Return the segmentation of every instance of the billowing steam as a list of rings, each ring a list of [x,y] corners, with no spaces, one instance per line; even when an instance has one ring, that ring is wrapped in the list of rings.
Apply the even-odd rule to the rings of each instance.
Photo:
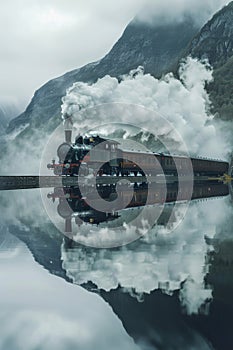
[[[112,122],[128,123],[143,127],[155,134],[164,137],[168,132],[170,137],[177,141],[171,130],[166,130],[161,123],[157,123],[153,111],[158,113],[171,123],[174,129],[180,134],[186,145],[191,155],[197,155],[222,158],[226,157],[228,148],[226,142],[217,132],[212,121],[213,117],[208,115],[210,104],[209,98],[204,85],[212,80],[212,71],[207,62],[199,62],[198,60],[188,57],[181,65],[179,70],[180,80],[175,78],[172,73],[166,75],[160,81],[149,74],[144,74],[143,69],[140,67],[123,78],[120,83],[116,78],[108,76],[98,80],[95,84],[90,85],[82,82],[77,82],[67,91],[67,95],[63,99],[62,112],[64,116],[72,116],[77,121],[78,127],[80,132],[90,129],[94,125],[99,125]],[[116,113],[109,118],[106,113],[98,114],[98,117],[91,109],[86,113],[82,114],[80,110],[97,106],[101,104],[113,103],[114,102],[121,102],[130,104],[143,106],[152,112],[146,114],[146,118],[142,119],[141,115],[136,113],[132,115],[126,110],[122,113]],[[178,151],[174,148],[174,152]]]
[[[170,151],[177,154],[183,151],[182,145],[178,144],[177,131],[186,145],[190,155],[226,159],[232,142],[228,135],[230,126],[221,125],[222,133],[219,126],[215,129],[215,122],[208,112],[210,105],[209,98],[204,85],[212,80],[212,71],[209,65],[188,57],[181,65],[179,72],[180,80],[176,78],[170,73],[159,80],[148,74],[144,74],[143,69],[139,68],[128,75],[124,76],[120,82],[115,78],[106,76],[92,85],[80,82],[75,83],[67,92],[63,100],[62,110],[63,116],[68,115],[72,116],[76,122],[77,132],[84,133],[92,128],[111,122],[136,125],[145,129],[156,135],[163,140],[167,138],[175,141]],[[46,132],[41,131],[20,139],[16,142],[8,142],[7,151],[2,158],[2,174],[27,175],[38,174],[40,165],[42,151],[50,137]],[[56,154],[56,148],[64,139],[64,135],[59,135],[61,140],[57,139],[56,146],[46,160],[48,164]],[[162,116],[172,124],[168,129],[166,124],[161,123],[161,118],[156,120],[156,113]],[[137,105],[146,107],[145,113],[140,113],[141,108],[137,109]],[[17,159],[17,164],[10,162],[9,159]],[[129,105],[120,107],[120,102]],[[151,149],[152,145],[145,145]],[[109,135],[112,131],[110,126]],[[113,108],[113,101],[116,106]]]

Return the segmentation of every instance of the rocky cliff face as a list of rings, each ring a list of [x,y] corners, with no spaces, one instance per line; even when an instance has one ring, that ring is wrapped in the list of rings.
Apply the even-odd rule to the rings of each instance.
[[[195,37],[187,48],[186,53],[198,58],[203,59],[207,58],[214,68],[214,82],[207,87],[207,91],[209,92],[212,105],[212,112],[217,114],[216,116],[224,120],[233,120],[233,102],[232,98],[233,94],[233,2],[231,2],[217,13],[213,17],[201,30],[199,34]]]
[[[18,107],[13,103],[0,103],[0,136],[5,134],[7,126],[10,120],[16,116],[18,116],[17,115],[19,111]]]
[[[213,16],[211,20],[207,22],[198,34],[192,41],[188,48],[187,52],[193,56],[200,59],[204,58],[208,58],[209,62],[215,68],[220,67],[226,63],[229,58],[233,55],[233,1],[227,6],[226,6],[221,10]]]
[[[181,23],[150,25],[145,24],[136,20],[132,21],[128,26],[119,40],[114,46],[108,55],[105,56],[95,68],[94,71],[102,76],[107,73],[113,76],[117,76],[128,73],[131,70],[136,68],[140,65],[143,65],[146,73],[151,73],[154,77],[159,77],[164,73],[171,71],[174,67],[183,51],[198,30],[198,29],[191,19],[188,18]]]
[[[60,113],[61,99],[65,94],[67,88],[77,81],[88,82],[94,82],[98,79],[108,74],[112,76],[119,77],[140,65],[144,66],[146,72],[159,76],[171,70],[176,64],[190,40],[194,37],[198,29],[190,19],[186,19],[185,22],[168,25],[157,25],[149,26],[134,20],[127,27],[122,36],[109,53],[101,60],[97,62],[89,64],[79,69],[71,71],[62,76],[50,81],[36,91],[34,97],[24,113],[9,123],[8,132],[11,132],[23,125],[28,125],[23,134],[31,133],[32,129],[45,129],[49,131],[53,130],[60,121]]]

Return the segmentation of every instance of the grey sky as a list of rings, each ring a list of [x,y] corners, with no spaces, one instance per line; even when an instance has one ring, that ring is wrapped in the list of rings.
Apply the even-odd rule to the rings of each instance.
[[[1,46],[0,63],[0,102],[13,101],[22,108],[26,106],[33,95],[34,91],[47,81],[52,78],[90,62],[101,58],[112,46],[119,37],[127,24],[137,13],[141,13],[142,7],[150,10],[143,13],[143,18],[150,19],[153,12],[160,15],[168,14],[167,18],[178,18],[188,9],[198,18],[203,12],[203,5],[208,16],[229,1],[223,0],[208,0],[203,4],[202,0],[121,0],[115,1],[109,0],[9,0],[0,4],[0,42]]]

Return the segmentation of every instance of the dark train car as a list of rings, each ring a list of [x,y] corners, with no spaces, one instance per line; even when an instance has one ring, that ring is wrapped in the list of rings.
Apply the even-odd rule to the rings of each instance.
[[[58,147],[57,154],[60,161],[56,164],[54,160],[52,164],[48,164],[48,168],[53,169],[55,175],[88,175],[91,168],[96,170],[96,175],[115,175],[128,176],[132,174],[136,176],[140,174],[145,175],[169,174],[176,175],[187,175],[193,173],[194,175],[221,176],[228,173],[229,163],[221,161],[198,158],[189,158],[181,156],[173,156],[160,153],[133,151],[128,151],[120,149],[118,142],[101,138],[99,136],[86,138],[79,136],[76,140],[74,144],[63,143]]]
[[[143,174],[152,175],[161,174],[162,170],[161,165],[161,158],[160,154],[156,153],[143,152],[123,151],[122,152],[122,158],[119,163],[119,167],[121,175],[128,175],[132,173],[136,176],[137,176],[139,172],[140,174],[145,175]]]
[[[187,175],[193,168],[193,175],[202,175],[209,176],[207,175],[221,176],[228,173],[229,165],[227,162],[215,160],[206,159],[198,158],[188,158],[179,156],[175,156],[161,155],[161,165],[165,173],[170,174],[177,174],[177,169],[180,174]],[[190,163],[191,160],[191,165]]]
[[[222,161],[205,159],[197,158],[191,158],[192,163],[193,165],[194,173],[199,173],[200,175],[204,174],[203,175],[207,174],[210,175],[215,175],[220,176],[228,173],[229,168],[229,164],[226,162]]]

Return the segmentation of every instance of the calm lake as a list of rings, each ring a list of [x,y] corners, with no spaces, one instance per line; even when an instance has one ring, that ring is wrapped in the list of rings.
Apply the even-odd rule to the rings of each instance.
[[[124,226],[129,218],[137,213],[139,207],[129,208],[107,216],[106,220],[82,209],[82,226],[78,220],[78,214],[72,224],[76,235],[83,230],[89,234],[91,244],[82,244],[82,238],[74,240],[67,220],[62,219],[66,233],[62,233],[51,220],[50,208],[57,208],[58,202],[57,198],[52,198],[53,189],[40,191],[32,190],[0,191],[0,317],[1,321],[0,338],[0,349],[9,350],[26,349],[102,349],[146,349],[233,349],[233,212],[231,197],[227,189],[224,195],[216,192],[213,198],[193,200],[189,204],[181,202],[175,210],[172,201],[164,206],[162,216],[149,230],[136,240],[130,243],[108,248],[101,248],[92,243],[99,240],[98,234],[116,226],[116,222]],[[185,215],[181,214],[185,206]],[[48,208],[44,202],[48,200]]]

